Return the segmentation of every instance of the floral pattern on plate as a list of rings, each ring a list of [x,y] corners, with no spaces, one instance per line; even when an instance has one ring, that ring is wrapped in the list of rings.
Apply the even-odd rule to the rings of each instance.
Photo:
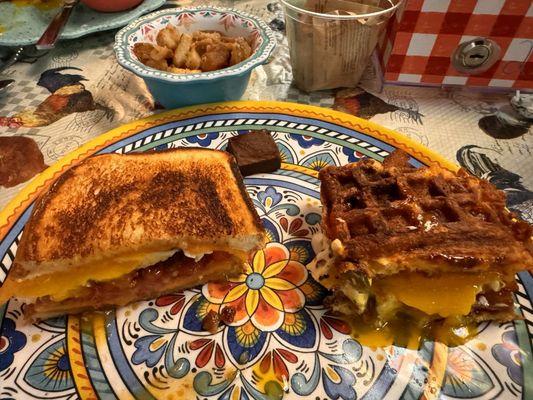
[[[294,117],[280,112],[264,113],[205,113],[185,118],[179,112],[165,121],[146,124],[136,132],[109,141],[103,134],[101,151],[122,153],[179,147],[207,146],[224,149],[228,139],[249,129],[270,129],[285,163],[276,173],[255,175],[245,178],[247,190],[268,233],[269,244],[248,260],[245,273],[225,283],[210,283],[195,289],[178,292],[92,316],[59,318],[31,325],[22,316],[23,304],[12,300],[6,308],[0,308],[0,394],[6,398],[54,399],[91,398],[185,398],[197,396],[203,399],[256,399],[279,398],[293,399],[422,398],[527,398],[524,377],[530,375],[531,334],[528,330],[531,303],[526,291],[533,287],[530,273],[518,276],[517,304],[527,320],[500,325],[482,323],[477,337],[465,345],[453,348],[426,341],[418,351],[391,346],[383,349],[366,348],[352,338],[347,323],[331,314],[323,304],[326,291],[311,278],[305,267],[315,255],[310,239],[320,228],[319,183],[316,172],[326,165],[341,165],[367,156],[380,160],[394,148],[377,133],[371,134],[355,119],[349,129],[341,125],[337,114],[334,118],[316,114],[302,107],[305,116]],[[20,237],[20,228],[30,213],[25,212],[0,243],[2,269],[8,269]],[[221,325],[213,335],[202,329],[202,318],[211,310],[219,311],[225,307],[235,308],[234,321]]]

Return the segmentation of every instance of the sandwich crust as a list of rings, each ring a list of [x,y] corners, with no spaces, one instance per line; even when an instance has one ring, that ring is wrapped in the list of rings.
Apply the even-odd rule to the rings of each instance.
[[[212,251],[225,251],[244,254],[264,245],[265,237],[260,220],[246,191],[234,158],[226,152],[206,149],[172,149],[160,152],[134,153],[126,155],[108,154],[93,156],[68,170],[36,201],[32,215],[25,228],[10,275],[17,279],[27,278],[66,269],[73,265],[89,264],[126,254],[180,249],[193,253]]]

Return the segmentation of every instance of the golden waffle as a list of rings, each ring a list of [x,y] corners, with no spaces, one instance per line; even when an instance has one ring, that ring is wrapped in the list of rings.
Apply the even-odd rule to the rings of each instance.
[[[409,157],[405,152],[396,151],[381,163],[370,159],[339,167],[326,167],[320,171],[321,195],[323,207],[323,229],[330,240],[340,239],[341,245],[338,254],[338,273],[352,270],[362,272],[369,277],[392,274],[402,271],[423,271],[427,274],[458,271],[515,270],[531,268],[533,261],[532,229],[529,224],[518,219],[505,208],[505,195],[488,182],[473,176],[463,170],[453,173],[438,167],[413,168],[408,162]]]

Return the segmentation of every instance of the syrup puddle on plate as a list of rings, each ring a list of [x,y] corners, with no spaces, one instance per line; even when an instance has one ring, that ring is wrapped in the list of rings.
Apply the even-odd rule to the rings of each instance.
[[[421,326],[413,322],[413,320],[399,318],[377,326],[358,320],[348,321],[351,328],[351,336],[362,345],[375,349],[392,345],[414,350],[418,350],[423,342],[429,340],[441,343],[450,347],[454,347],[462,345],[475,337],[478,333],[477,324],[457,325],[448,324],[442,321],[434,321]]]

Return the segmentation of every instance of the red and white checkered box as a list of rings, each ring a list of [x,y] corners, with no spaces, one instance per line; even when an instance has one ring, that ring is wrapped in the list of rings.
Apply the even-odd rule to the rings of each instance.
[[[424,85],[446,85],[450,84],[520,89],[533,89],[533,0],[404,0],[404,4],[395,17],[390,20],[378,47],[385,82],[397,82]],[[478,37],[493,39],[501,49],[499,60],[488,70],[479,74],[471,75],[460,72],[451,64],[451,57],[455,49],[462,43]]]

